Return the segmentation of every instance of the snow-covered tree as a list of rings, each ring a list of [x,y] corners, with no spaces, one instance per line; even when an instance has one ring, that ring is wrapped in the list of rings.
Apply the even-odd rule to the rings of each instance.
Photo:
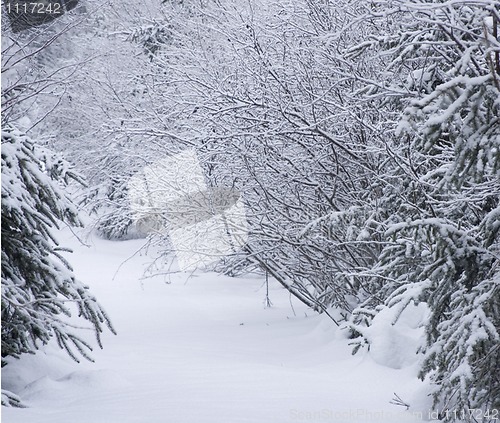
[[[366,267],[375,254],[367,252],[367,243],[346,228],[347,240],[331,243],[332,232],[321,217],[365,201],[354,196],[363,190],[378,166],[375,148],[368,148],[370,134],[359,124],[357,113],[363,114],[363,105],[354,106],[345,92],[353,89],[338,77],[337,70],[342,64],[330,51],[324,37],[329,27],[324,16],[312,15],[310,4],[283,2],[252,2],[243,5],[239,2],[228,1],[199,4],[164,5],[164,19],[135,32],[138,41],[156,45],[151,61],[155,71],[156,91],[160,99],[157,109],[175,117],[175,129],[198,150],[209,184],[236,188],[243,194],[250,226],[250,242],[245,251],[226,264],[229,270],[253,263],[268,270],[288,289],[303,301],[321,312],[333,304],[351,310],[344,297],[347,290],[356,291],[360,280],[355,281],[347,263],[354,261],[357,266]],[[312,218],[323,223],[314,232],[309,230]],[[151,34],[162,34],[159,40]]]
[[[2,352],[2,365],[7,357],[18,358],[21,354],[34,352],[37,348],[55,338],[61,348],[65,349],[71,357],[78,361],[78,354],[90,359],[88,351],[92,350],[91,345],[74,332],[72,325],[66,318],[73,310],[90,323],[95,332],[99,345],[103,324],[113,331],[110,321],[105,312],[89,292],[87,287],[76,279],[69,264],[61,254],[66,249],[59,247],[52,231],[62,223],[75,226],[80,224],[77,210],[62,187],[71,179],[80,180],[61,157],[37,146],[24,134],[11,127],[5,127],[2,133]]]
[[[101,2],[87,0],[87,4],[90,11],[86,19],[72,34],[71,60],[80,64],[72,77],[67,92],[59,98],[58,114],[45,119],[40,128],[40,135],[54,129],[60,136],[47,140],[53,149],[64,150],[67,156],[85,176],[90,186],[83,199],[87,208],[96,219],[95,226],[101,235],[110,238],[119,239],[135,235],[135,226],[128,199],[127,185],[131,177],[149,164],[162,157],[178,150],[178,145],[186,143],[176,125],[176,112],[168,98],[162,97],[163,91],[157,86],[158,80],[152,71],[148,46],[154,51],[153,43],[167,41],[168,37],[148,35],[155,27],[155,18],[161,5],[153,0],[141,3],[108,1],[101,7]]]
[[[100,335],[105,326],[114,331],[105,312],[85,285],[76,279],[69,264],[62,254],[66,250],[58,245],[54,231],[62,225],[79,226],[78,211],[66,191],[66,185],[72,180],[82,183],[82,179],[61,156],[46,148],[47,138],[59,136],[47,127],[42,142],[33,142],[27,132],[33,135],[56,110],[61,98],[69,87],[69,81],[79,64],[72,62],[62,63],[58,57],[68,49],[67,34],[80,20],[66,16],[47,25],[13,35],[8,26],[2,26],[2,102],[5,107],[2,117],[2,271],[2,366],[26,353],[32,353],[52,339],[77,362],[81,356],[90,359],[91,343],[76,328],[84,326],[77,320],[69,318],[76,312],[95,333],[100,346]],[[2,392],[2,402],[20,405],[14,395]]]
[[[434,393],[435,406],[441,408],[443,419],[452,420],[465,415],[468,422],[474,419],[466,410],[497,408],[499,399],[500,285],[499,264],[500,170],[500,94],[498,57],[500,52],[498,36],[499,8],[490,2],[431,2],[381,1],[371,3],[371,9],[361,18],[388,32],[375,35],[359,46],[358,51],[371,50],[374,57],[383,57],[387,64],[381,83],[368,82],[366,93],[373,96],[383,94],[403,112],[392,138],[387,144],[391,167],[384,177],[383,195],[380,202],[388,216],[382,223],[385,246],[380,254],[378,262],[371,270],[374,276],[373,294],[355,313],[360,322],[381,306],[397,308],[400,312],[410,303],[426,301],[432,314],[426,326],[427,344],[423,349],[426,355],[421,374],[438,385]]]

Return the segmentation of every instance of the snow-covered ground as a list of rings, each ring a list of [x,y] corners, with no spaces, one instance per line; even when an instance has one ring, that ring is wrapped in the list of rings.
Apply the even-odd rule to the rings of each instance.
[[[353,356],[343,333],[325,316],[318,316],[293,299],[277,283],[270,283],[271,308],[264,308],[265,286],[259,277],[232,278],[211,274],[171,274],[166,284],[163,277],[141,280],[144,266],[150,259],[136,252],[144,241],[134,240],[119,242],[105,241],[94,236],[87,240],[91,247],[80,245],[67,230],[58,236],[62,245],[71,245],[75,252],[69,257],[79,278],[87,283],[111,317],[119,335],[103,334],[104,350],[94,350],[95,363],[83,361],[78,365],[52,345],[37,354],[13,361],[2,371],[3,387],[19,394],[28,408],[23,409],[3,408],[2,423],[199,423],[370,422],[416,422],[429,419],[425,386],[417,380],[417,357],[412,357],[412,328],[408,328],[407,338],[392,334],[373,333],[381,339],[374,351]],[[395,393],[411,404],[410,410],[389,403]]]

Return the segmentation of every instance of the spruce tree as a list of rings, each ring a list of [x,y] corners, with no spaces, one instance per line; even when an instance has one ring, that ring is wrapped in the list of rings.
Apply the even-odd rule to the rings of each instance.
[[[498,27],[500,20],[498,5],[487,1],[446,3],[435,1],[404,2],[396,0],[375,2],[368,15],[382,27],[389,28],[388,34],[374,38],[362,48],[369,46],[387,60],[385,88],[372,87],[372,92],[385,91],[393,97],[388,103],[396,104],[403,112],[394,136],[388,139],[387,147],[392,163],[384,178],[385,186],[380,203],[388,218],[383,222],[385,245],[372,271],[378,290],[355,314],[356,323],[367,322],[383,307],[395,307],[397,316],[410,303],[426,302],[430,310],[430,318],[426,325],[427,340],[422,349],[425,355],[420,375],[435,384],[434,404],[445,421],[475,421],[470,409],[483,409],[482,413],[500,407],[500,282],[499,262],[500,196],[500,76]],[[354,332],[363,334],[360,324],[353,326]]]
[[[104,324],[114,333],[109,318],[85,285],[76,279],[69,264],[60,253],[64,248],[59,247],[52,231],[62,223],[74,226],[80,225],[77,210],[63,189],[70,179],[80,179],[62,158],[38,146],[24,134],[8,125],[2,132],[2,208],[1,247],[2,261],[1,267],[2,283],[2,366],[7,365],[6,357],[19,358],[22,354],[31,353],[54,338],[60,346],[75,360],[79,362],[79,356],[91,359],[88,353],[92,348],[87,341],[73,333],[68,317],[75,308],[91,325],[101,346],[100,336]]]

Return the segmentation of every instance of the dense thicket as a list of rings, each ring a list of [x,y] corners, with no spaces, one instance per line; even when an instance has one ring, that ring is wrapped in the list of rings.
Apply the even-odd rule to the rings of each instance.
[[[237,187],[244,194],[250,225],[250,240],[242,253],[225,263],[234,272],[254,262],[269,272],[297,297],[321,312],[333,306],[345,312],[353,337],[364,343],[364,330],[382,309],[394,308],[395,320],[409,304],[425,303],[431,312],[426,327],[427,340],[420,350],[426,354],[420,375],[436,383],[435,406],[443,410],[497,407],[499,396],[500,297],[499,292],[500,105],[499,74],[498,5],[492,2],[395,1],[279,2],[170,5],[165,8],[165,21],[144,29],[142,40],[161,84],[160,92],[176,104],[179,119],[206,166],[208,178],[214,184]],[[147,47],[152,35],[162,33],[154,49]],[[456,414],[443,413],[444,418],[453,419]]]
[[[499,274],[500,182],[500,56],[498,1],[361,0],[247,1],[229,0],[195,2],[151,2],[141,10],[129,5],[120,21],[100,16],[96,47],[115,51],[106,62],[88,62],[71,98],[61,98],[66,123],[57,128],[73,142],[62,142],[70,154],[81,159],[81,168],[93,185],[92,205],[101,212],[100,230],[109,237],[127,237],[135,226],[127,192],[130,177],[159,159],[189,147],[195,148],[209,186],[238,190],[245,200],[250,239],[240,253],[224,258],[217,269],[235,274],[256,268],[267,271],[300,300],[320,312],[339,311],[357,347],[369,344],[368,329],[380,312],[390,310],[395,322],[407,306],[423,304],[429,309],[422,346],[421,376],[436,384],[434,399],[439,410],[465,410],[500,407],[500,278]],[[85,105],[82,120],[75,119],[74,100]],[[165,230],[156,235],[169,254]],[[444,418],[451,420],[461,413],[443,413]]]

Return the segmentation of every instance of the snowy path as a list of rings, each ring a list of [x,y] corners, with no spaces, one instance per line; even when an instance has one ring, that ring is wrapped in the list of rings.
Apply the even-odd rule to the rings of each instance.
[[[113,242],[92,238],[90,248],[79,245],[65,231],[60,243],[73,246],[75,252],[71,257],[77,276],[88,284],[110,315],[119,335],[104,334],[104,350],[94,351],[95,363],[83,362],[77,365],[54,348],[5,367],[3,374],[4,387],[18,392],[30,407],[26,409],[3,409],[2,423],[216,423],[353,422],[418,422],[424,419],[389,403],[395,392],[403,398],[414,397],[420,385],[414,378],[415,366],[397,370],[378,365],[367,354],[352,357],[350,347],[326,318],[314,315],[294,300],[295,317],[287,293],[275,284],[270,289],[272,308],[263,308],[265,289],[259,279],[235,279],[209,274],[188,278],[185,274],[172,275],[170,285],[158,279],[139,281],[146,257],[138,255],[126,262],[114,277],[119,265],[139,248],[141,241]]]

